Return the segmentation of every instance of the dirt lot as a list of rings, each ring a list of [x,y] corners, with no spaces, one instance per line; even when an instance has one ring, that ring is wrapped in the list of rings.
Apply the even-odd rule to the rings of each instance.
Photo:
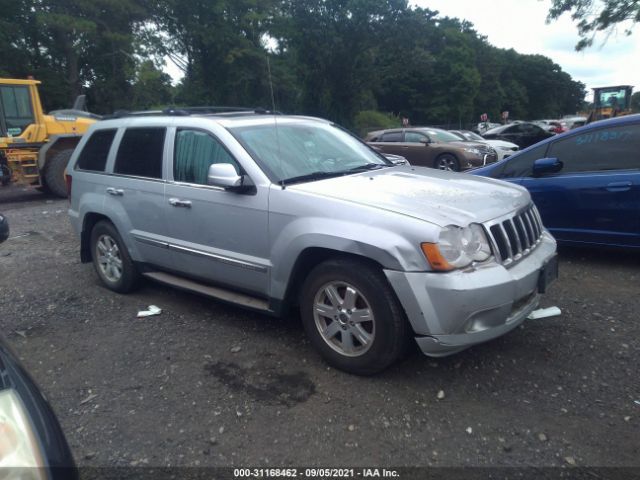
[[[416,352],[400,364],[373,378],[358,378],[328,368],[308,345],[297,319],[273,319],[149,282],[133,295],[121,296],[101,288],[91,265],[83,265],[66,214],[67,202],[15,187],[0,189],[0,211],[9,217],[13,238],[0,247],[0,328],[48,396],[60,418],[79,466],[179,465],[222,466],[277,466],[300,465],[335,466],[572,466],[640,466],[640,255],[591,250],[561,251],[561,276],[541,305],[561,307],[562,316],[529,322],[505,337],[445,359],[429,359]],[[136,312],[152,303],[164,309],[160,316],[136,320]]]

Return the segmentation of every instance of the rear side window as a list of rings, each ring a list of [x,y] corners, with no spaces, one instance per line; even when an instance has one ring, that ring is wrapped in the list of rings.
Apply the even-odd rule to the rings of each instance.
[[[577,135],[573,135],[559,140],[552,144],[548,156],[557,158],[564,163],[561,173],[596,171],[619,170],[640,169],[640,125],[635,124],[613,127],[594,130]]]
[[[164,143],[166,128],[130,128],[126,130],[120,143],[115,163],[114,172],[118,174],[161,179],[162,177],[162,166]]]
[[[402,142],[402,132],[387,132],[389,133],[385,133],[380,137],[379,141],[382,142]]]
[[[110,129],[108,130],[99,130],[93,133],[86,143],[79,157],[76,168],[91,171],[97,171],[104,172],[111,145],[116,133],[117,129]]]
[[[191,183],[203,185],[207,185],[207,180],[209,167],[213,164],[226,163],[232,164],[238,173],[240,172],[239,166],[219,141],[208,134],[200,131],[192,130],[179,130],[176,136],[174,160],[174,181]]]

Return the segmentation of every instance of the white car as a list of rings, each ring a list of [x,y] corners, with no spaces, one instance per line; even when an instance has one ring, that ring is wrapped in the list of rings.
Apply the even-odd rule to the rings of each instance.
[[[497,161],[500,161],[519,151],[519,146],[513,143],[501,140],[492,140],[486,139],[472,131],[466,130],[451,130],[450,132],[464,140],[485,143],[491,146],[497,152]]]

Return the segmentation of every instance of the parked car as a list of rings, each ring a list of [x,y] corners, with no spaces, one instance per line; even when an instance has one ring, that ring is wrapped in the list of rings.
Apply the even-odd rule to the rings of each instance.
[[[482,135],[484,133],[489,130],[497,127],[501,125],[500,123],[486,122],[481,122],[477,124],[476,129],[477,132]]]
[[[470,141],[480,143],[480,142],[485,143],[492,147],[496,152],[498,161],[502,160],[519,150],[518,145],[501,140],[489,140],[485,139],[476,133],[469,130],[448,130],[453,134],[465,141]]]
[[[42,393],[4,341],[0,337],[0,471],[2,479],[14,479],[35,480],[43,478],[54,480],[77,480],[78,473],[68,444],[58,421],[51,407]]]
[[[473,174],[505,180],[524,186],[529,190],[539,210],[545,225],[560,242],[575,245],[601,245],[632,248],[640,248],[640,114],[596,122],[568,132],[531,147],[499,163],[473,171]]]
[[[4,215],[0,214],[0,244],[8,239],[10,233],[9,224],[7,219]]]
[[[489,146],[484,143],[462,141],[456,136],[444,130],[426,127],[415,127],[404,129],[391,129],[371,132],[366,135],[365,140],[372,146],[385,153],[400,155],[406,158],[413,165],[423,166],[452,171],[458,171],[495,162],[497,158],[496,152]]]
[[[329,121],[304,117],[241,112],[211,115],[132,116],[97,122],[83,138],[69,163],[70,219],[80,239],[80,260],[93,263],[102,284],[118,293],[132,292],[141,276],[271,315],[282,315],[298,307],[304,327],[313,345],[332,366],[357,374],[377,373],[402,356],[412,336],[426,355],[443,356],[502,335],[523,323],[557,273],[554,238],[543,228],[527,190],[504,182],[412,166],[396,166],[355,137]]]
[[[410,164],[406,158],[402,156],[393,154],[383,153],[384,157],[395,165],[410,165]]]
[[[515,124],[509,124],[494,128],[483,134],[483,137],[488,140],[501,140],[510,142],[516,144],[521,148],[525,148],[541,141],[554,135],[553,133],[546,131],[537,125],[526,122],[520,122]]]

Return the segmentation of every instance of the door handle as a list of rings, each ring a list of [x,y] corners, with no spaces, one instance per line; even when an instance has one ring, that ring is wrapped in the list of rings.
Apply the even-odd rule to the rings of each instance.
[[[191,208],[192,203],[190,202],[192,201],[185,200],[181,200],[177,198],[170,198],[169,201],[170,205],[175,206],[173,207]]]
[[[114,196],[123,196],[124,194],[124,190],[120,189],[112,188],[114,187],[110,187],[106,189],[106,191],[107,193]]]
[[[614,192],[621,192],[630,190],[632,186],[632,182],[628,181],[624,182],[616,182],[610,183],[605,187],[607,191]]]

